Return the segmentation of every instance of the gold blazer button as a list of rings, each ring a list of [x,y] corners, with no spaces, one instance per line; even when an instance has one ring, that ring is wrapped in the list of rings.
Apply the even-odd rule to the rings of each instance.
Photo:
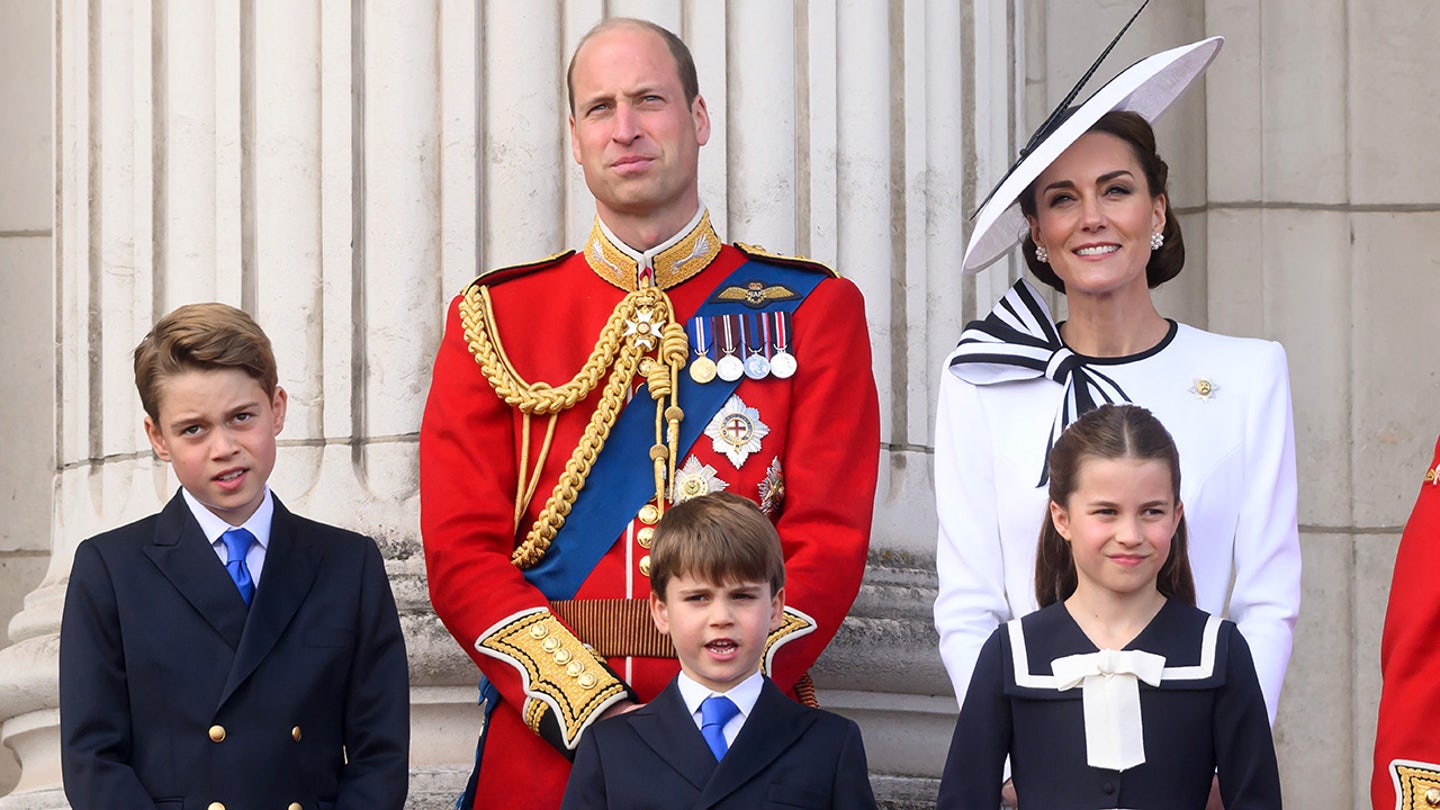
[[[225,740],[227,735],[226,729],[222,726],[217,724],[210,727],[208,733],[209,739],[216,743],[219,743]]]
[[[302,733],[301,729],[298,725],[293,727],[291,733],[292,739],[296,742],[301,741],[302,737]]]

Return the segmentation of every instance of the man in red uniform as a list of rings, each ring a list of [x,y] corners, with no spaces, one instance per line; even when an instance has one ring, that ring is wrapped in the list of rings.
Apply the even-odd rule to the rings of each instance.
[[[1440,672],[1436,668],[1437,641],[1440,637],[1440,598],[1436,597],[1435,572],[1440,569],[1440,442],[1425,478],[1399,546],[1382,637],[1381,662],[1383,685],[1379,710],[1371,794],[1374,810],[1440,807],[1440,736],[1435,732],[1440,715]]]
[[[432,604],[443,622],[480,668],[488,718],[464,806],[558,808],[577,741],[592,721],[652,699],[679,672],[672,646],[652,627],[647,610],[650,535],[665,508],[690,496],[722,490],[754,499],[774,521],[784,546],[788,574],[786,622],[770,638],[762,664],[774,682],[796,697],[809,693],[806,671],[835,633],[858,591],[867,552],[879,450],[878,411],[863,304],[857,287],[818,265],[721,243],[698,197],[696,165],[711,125],[688,49],[671,32],[639,20],[608,20],[589,32],[577,48],[569,72],[571,148],[596,201],[597,219],[584,249],[480,276],[452,304],[425,412],[420,440],[421,518]]]

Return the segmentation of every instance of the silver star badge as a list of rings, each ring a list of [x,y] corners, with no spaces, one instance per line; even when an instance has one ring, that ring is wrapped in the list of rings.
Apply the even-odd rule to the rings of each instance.
[[[760,420],[757,409],[746,406],[738,396],[732,394],[722,409],[711,419],[704,432],[711,439],[714,452],[724,454],[738,470],[749,455],[760,450],[762,438],[768,435],[771,429]]]
[[[676,471],[674,492],[672,500],[675,505],[696,497],[722,491],[728,488],[729,484],[718,477],[718,472],[711,466],[703,463],[692,454],[682,468]]]

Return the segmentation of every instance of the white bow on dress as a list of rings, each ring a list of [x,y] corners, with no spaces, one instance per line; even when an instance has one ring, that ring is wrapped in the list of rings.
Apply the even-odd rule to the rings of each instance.
[[[1092,653],[1067,656],[1053,660],[1051,666],[1059,692],[1082,686],[1087,762],[1092,767],[1121,771],[1145,763],[1142,720],[1139,699],[1139,681],[1155,686],[1160,685],[1166,660],[1163,656],[1139,650],[1120,651],[1107,649]]]

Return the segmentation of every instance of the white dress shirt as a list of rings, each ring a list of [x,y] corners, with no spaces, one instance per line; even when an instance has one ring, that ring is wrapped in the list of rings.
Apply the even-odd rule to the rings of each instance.
[[[739,713],[729,720],[722,730],[727,746],[732,745],[757,701],[764,683],[763,676],[759,670],[726,692],[715,692],[693,680],[682,671],[677,677],[677,685],[687,708],[690,712],[698,730],[702,726],[701,703],[713,695],[723,696],[731,700],[739,708]]]
[[[228,563],[228,551],[220,537],[230,528],[245,528],[256,538],[246,556],[246,564],[255,587],[259,587],[266,556],[274,511],[273,497],[267,485],[263,500],[256,510],[241,527],[233,527],[212,512],[190,493],[182,487],[181,491],[186,502],[208,541],[222,564]]]

